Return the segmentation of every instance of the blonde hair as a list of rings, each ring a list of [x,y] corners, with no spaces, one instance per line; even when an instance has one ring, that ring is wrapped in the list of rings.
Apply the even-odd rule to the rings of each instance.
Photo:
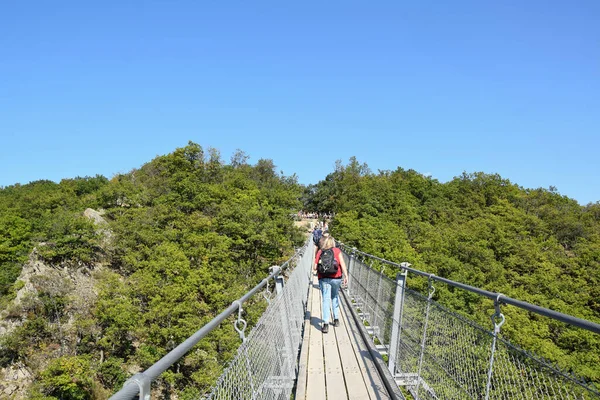
[[[332,237],[334,236],[328,236],[324,238],[321,248],[323,250],[329,249],[335,247],[335,239]]]

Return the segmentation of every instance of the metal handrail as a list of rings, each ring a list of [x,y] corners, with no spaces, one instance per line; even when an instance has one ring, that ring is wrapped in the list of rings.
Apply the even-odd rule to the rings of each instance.
[[[243,296],[234,302],[226,309],[183,342],[142,373],[137,374],[125,382],[124,387],[108,399],[111,400],[128,400],[139,394],[143,394],[143,397],[140,395],[140,400],[150,399],[149,391],[150,383],[155,380],[165,371],[184,355],[203,338],[227,318],[239,309],[243,303],[248,300],[261,289],[266,286],[269,280],[274,278],[290,265],[291,261],[303,253],[307,249],[308,241],[304,246],[296,251],[294,255],[279,268],[275,268],[271,274]]]
[[[548,317],[600,334],[600,324],[559,312],[509,297],[497,292],[492,292],[448,279],[441,277],[409,267],[404,263],[398,264],[370,254],[360,251],[341,242],[337,243],[343,247],[348,254],[359,254],[367,258],[373,259],[385,264],[394,266],[399,268],[421,276],[426,277],[432,280],[442,282],[451,286],[472,292],[496,301],[500,303],[508,304],[540,315]]]

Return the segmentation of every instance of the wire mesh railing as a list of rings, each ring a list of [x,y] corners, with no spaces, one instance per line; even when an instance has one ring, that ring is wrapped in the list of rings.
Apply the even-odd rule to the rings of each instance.
[[[509,304],[595,332],[600,334],[600,325],[517,300],[438,277],[411,268],[409,263],[396,264],[350,248],[340,243],[349,271],[349,295],[378,347],[388,358],[388,367],[399,385],[403,386],[416,399],[599,399],[600,395],[597,388],[584,382],[537,357],[511,344],[499,335],[505,320],[500,305]],[[487,329],[444,307],[432,300],[437,281],[471,291],[494,300],[495,312],[492,318],[493,329]],[[407,271],[428,278],[428,291],[426,295],[406,288]],[[403,271],[395,281],[371,267],[375,261],[384,267],[390,264]]]
[[[247,338],[240,347],[237,354],[217,383],[208,397],[211,400],[250,399],[290,399],[296,378],[298,365],[298,353],[300,346],[314,252],[310,244],[290,276],[281,294],[271,302]]]
[[[217,327],[226,319],[237,311],[237,318],[233,326],[240,336],[242,343],[236,356],[222,375],[208,397],[210,399],[289,399],[297,371],[297,357],[299,349],[310,280],[311,267],[314,255],[312,242],[307,241],[303,247],[297,251],[295,255],[283,264],[271,268],[272,272],[269,276],[208,323],[145,371],[135,375],[125,382],[123,388],[112,396],[109,400],[133,399],[136,395],[141,400],[150,400],[151,383],[183,356],[205,336]],[[278,295],[273,299],[266,297],[269,302],[266,310],[248,336],[245,336],[246,322],[242,317],[243,304],[262,289],[267,288],[269,280],[275,280]],[[285,282],[282,272],[291,270],[289,277]]]

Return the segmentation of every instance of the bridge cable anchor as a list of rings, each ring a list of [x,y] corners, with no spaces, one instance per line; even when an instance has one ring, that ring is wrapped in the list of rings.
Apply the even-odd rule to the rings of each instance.
[[[495,300],[494,301],[495,313],[491,316],[492,322],[494,325],[494,330],[496,334],[500,332],[500,327],[504,324],[505,320],[505,316],[501,313],[500,306],[501,303],[500,298],[504,296],[502,293],[498,293]]]
[[[243,310],[242,305],[238,299],[231,304],[239,306],[238,307],[238,317],[237,319],[234,323],[234,328],[239,335],[243,343],[247,340],[246,339],[244,332],[247,326],[247,322],[242,318],[242,312]],[[239,326],[241,323],[242,327]]]
[[[428,300],[431,300],[435,292],[435,288],[433,285],[433,279],[431,278],[435,277],[435,274],[429,274],[428,278],[428,282],[429,288],[428,287],[429,292],[428,296]]]
[[[271,304],[270,303],[272,292],[270,291],[269,284],[269,279],[267,278],[265,278],[266,283],[265,290],[263,293],[263,296],[267,302],[267,304]]]
[[[498,293],[494,301],[495,313],[491,317],[494,328],[489,364],[487,381],[484,400],[489,400],[490,398],[492,383],[492,375],[494,363],[494,359],[496,350],[496,344],[498,336],[500,331],[500,327],[504,324],[505,320],[505,316],[501,313],[500,306],[501,303],[500,298],[505,295]]]

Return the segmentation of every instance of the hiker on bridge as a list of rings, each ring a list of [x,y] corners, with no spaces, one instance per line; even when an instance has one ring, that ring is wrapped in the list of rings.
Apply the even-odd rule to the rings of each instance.
[[[320,243],[321,240],[323,235],[323,231],[320,226],[318,222],[317,225],[315,229],[313,231],[313,235],[312,239],[314,244],[317,248],[316,250],[318,251],[321,248]]]
[[[341,284],[347,285],[348,274],[345,262],[340,249],[335,247],[335,239],[330,235],[323,238],[320,250],[318,250],[315,259],[313,270],[317,272],[322,298],[322,332],[327,333],[329,328],[330,314],[331,305],[333,309],[333,326],[337,327],[339,324],[339,292]]]

